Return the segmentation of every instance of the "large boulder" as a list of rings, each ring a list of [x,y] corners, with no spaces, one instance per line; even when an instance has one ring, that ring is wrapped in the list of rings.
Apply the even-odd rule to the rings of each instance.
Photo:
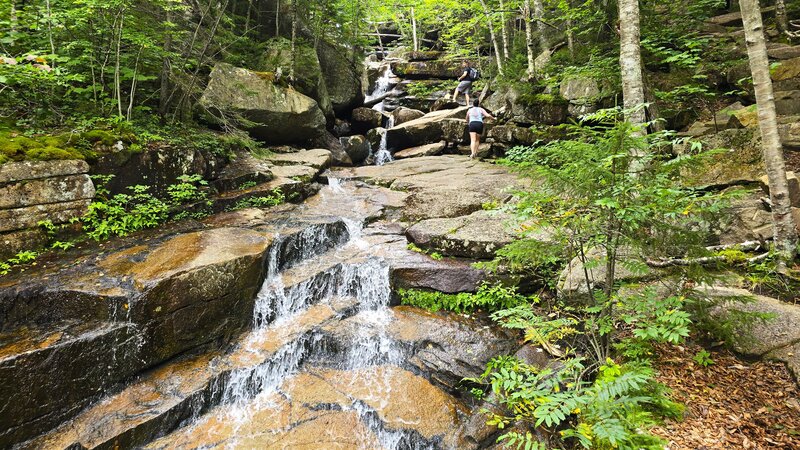
[[[466,216],[451,218],[438,218],[423,220],[414,225],[407,230],[407,236],[410,241],[421,248],[450,256],[465,257],[475,259],[490,259],[494,257],[495,251],[512,242],[516,237],[511,224],[509,216],[491,211],[480,210]]]
[[[565,122],[567,118],[569,102],[559,96],[548,94],[533,94],[523,93],[518,86],[504,87],[493,93],[484,103],[484,107],[495,112],[503,111],[504,117],[515,123],[529,125],[537,124],[552,125],[557,125]]]
[[[728,151],[711,156],[705,163],[694,167],[682,169],[681,181],[688,186],[704,187],[715,186],[724,186],[747,183],[756,183],[764,173],[764,169],[761,153],[761,138],[757,129],[751,128],[724,130],[713,135],[703,136],[700,140],[704,149],[728,149]],[[673,148],[679,154],[688,152],[690,143],[684,143]]]
[[[571,77],[562,81],[559,90],[560,96],[569,102],[568,111],[571,116],[578,116],[596,111],[601,105],[603,99],[611,96],[610,89],[593,78],[589,77]]]
[[[423,117],[425,113],[419,110],[403,107],[399,107],[392,111],[392,116],[394,120],[394,125],[396,126],[401,124],[407,122]]]
[[[530,145],[536,142],[537,138],[533,131],[526,127],[521,127],[513,124],[498,125],[491,128],[487,133],[487,138],[493,139],[497,143],[508,145]]]
[[[307,147],[326,149],[326,150],[330,151],[332,158],[332,165],[349,166],[353,164],[353,163],[350,157],[346,152],[339,139],[338,139],[331,133],[326,131],[306,142]]]
[[[327,87],[317,54],[311,45],[295,44],[294,65],[295,69],[293,87],[301,93],[314,99],[329,120],[333,118],[333,110]],[[270,45],[263,56],[263,70],[276,73],[280,70],[284,75],[288,74],[292,63],[292,56],[291,49],[287,40],[282,39],[270,41]]]
[[[380,111],[370,108],[360,107],[352,110],[351,125],[353,133],[363,134],[374,128],[382,127],[384,116]]]
[[[349,111],[363,103],[365,96],[365,73],[361,59],[352,57],[352,51],[343,47],[332,44],[321,38],[318,43],[317,52],[332,106],[337,115],[346,116]]]
[[[393,154],[394,159],[400,159],[425,156],[432,156],[440,154],[445,149],[445,142],[440,142],[438,143],[434,143],[402,150]]]
[[[776,113],[780,115],[796,115],[800,114],[800,89],[796,90],[782,91],[776,91],[774,94]]]
[[[450,119],[446,119],[442,121],[442,125],[443,139],[448,143],[456,145],[464,144],[469,142],[469,134],[466,120],[462,118],[454,118]]]
[[[211,72],[210,81],[199,102],[199,107],[210,114],[206,116],[212,121],[232,120],[254,137],[270,143],[283,143],[300,142],[316,137],[325,130],[326,120],[322,111],[313,99],[294,90],[285,88],[273,82],[269,74],[261,74],[225,63],[218,63]]]
[[[403,78],[410,79],[457,79],[461,74],[461,62],[454,60],[433,60],[431,61],[398,61],[392,62],[391,66],[392,72]]]
[[[443,137],[443,131],[442,124],[444,120],[455,118],[461,118],[465,116],[467,108],[464,107],[452,110],[443,110],[429,113],[422,117],[396,126],[386,131],[387,147],[395,150],[413,147],[440,141]]]
[[[344,149],[354,164],[360,164],[366,160],[371,151],[371,147],[370,143],[365,136],[357,135],[355,136],[340,138],[340,140]]]

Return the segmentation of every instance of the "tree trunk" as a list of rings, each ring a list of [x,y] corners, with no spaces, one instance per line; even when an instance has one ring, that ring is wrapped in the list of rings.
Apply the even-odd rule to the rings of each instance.
[[[776,0],[775,5],[776,23],[778,31],[784,34],[788,34],[790,30],[786,10],[785,0]]]
[[[791,211],[791,204],[781,142],[778,132],[775,106],[760,7],[758,0],[740,0],[746,43],[758,110],[759,126],[762,138],[762,151],[768,177],[773,220],[774,244],[782,263],[780,268],[785,270],[785,263],[794,259],[797,242],[797,232]]]
[[[636,132],[637,136],[646,134],[646,129],[641,125],[645,123],[645,111],[642,105],[645,103],[640,46],[639,8],[638,0],[619,0],[620,34],[620,62],[624,108],[626,112],[626,119],[639,128]]]
[[[414,8],[412,7],[410,13],[411,11],[411,16],[412,34],[413,50],[418,52],[419,48],[419,43],[417,33],[417,27]]]
[[[525,28],[527,56],[527,73],[528,79],[533,79],[535,75],[535,45],[533,35],[533,24],[531,18],[531,0],[524,0],[523,13],[525,24]]]
[[[495,33],[490,12],[484,0],[480,0],[484,13],[488,23],[488,28],[490,33],[490,37],[493,45],[499,74],[503,75],[503,69],[502,56],[498,42],[497,37]]]
[[[290,83],[294,83],[295,75],[296,53],[296,40],[297,18],[297,0],[292,0],[291,3],[292,25],[291,26],[291,49],[290,53],[291,59],[290,65],[289,80]]]
[[[499,0],[499,2],[501,13],[501,34],[503,46],[503,56],[506,61],[510,58],[509,51],[509,34],[507,21],[506,21],[504,0]]]
[[[170,93],[170,76],[171,66],[169,57],[172,47],[172,30],[168,28],[165,33],[163,49],[164,54],[162,58],[162,67],[160,77],[159,115],[161,116],[162,120],[165,119],[168,112],[168,108]],[[172,17],[172,10],[168,7],[165,18],[166,22],[171,23]]]
[[[543,51],[549,48],[549,44],[546,35],[546,30],[545,26],[543,22],[544,16],[544,9],[542,0],[533,0],[533,15],[536,22],[536,26],[539,39],[540,46],[540,50]]]
[[[56,51],[54,43],[52,28],[52,24],[51,5],[50,0],[46,0],[46,7],[47,23],[48,35],[52,58],[49,62],[52,67],[55,67],[55,57]]]

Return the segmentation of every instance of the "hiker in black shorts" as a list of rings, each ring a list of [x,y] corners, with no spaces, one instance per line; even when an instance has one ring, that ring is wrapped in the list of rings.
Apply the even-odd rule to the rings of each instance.
[[[457,102],[458,94],[463,93],[465,96],[465,105],[469,105],[472,86],[476,72],[474,68],[471,67],[468,61],[462,61],[462,74],[458,79],[459,83],[453,94],[453,102]]]
[[[477,157],[478,149],[480,142],[480,137],[483,131],[484,125],[484,118],[488,118],[493,120],[496,119],[483,108],[479,106],[479,99],[474,99],[472,107],[468,109],[466,119],[469,127],[471,158]]]

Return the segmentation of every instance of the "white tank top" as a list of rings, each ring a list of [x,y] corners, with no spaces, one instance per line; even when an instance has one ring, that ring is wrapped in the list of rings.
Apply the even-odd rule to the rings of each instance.
[[[471,107],[468,112],[469,120],[471,122],[483,122],[483,113],[481,108],[479,107]]]

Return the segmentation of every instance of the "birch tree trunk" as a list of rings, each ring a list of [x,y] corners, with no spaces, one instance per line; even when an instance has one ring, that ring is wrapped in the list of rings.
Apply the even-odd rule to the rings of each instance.
[[[523,13],[525,24],[525,28],[527,56],[527,74],[529,79],[532,79],[535,75],[535,60],[536,56],[534,51],[535,45],[533,35],[533,24],[531,18],[531,0],[524,0],[523,9]]]
[[[411,11],[412,36],[413,48],[414,52],[419,50],[419,45],[417,33],[417,28],[414,8],[412,6]]]
[[[509,36],[508,25],[506,20],[504,0],[499,0],[499,2],[501,13],[501,34],[503,46],[503,56],[505,60],[508,60],[510,56],[509,53]]]
[[[783,34],[789,34],[788,16],[787,18],[785,0],[776,0],[775,3],[776,24],[779,32]]]
[[[170,79],[171,65],[169,55],[172,49],[172,31],[171,27],[172,13],[171,5],[167,6],[165,21],[170,24],[165,32],[163,50],[164,54],[162,60],[162,66],[160,80],[159,115],[163,119],[167,117],[170,92]]]
[[[549,47],[548,39],[547,39],[545,26],[542,21],[544,17],[544,13],[543,0],[533,0],[533,15],[536,22],[536,27],[538,35],[540,46],[540,50],[543,51],[547,50]]]
[[[791,211],[791,204],[781,142],[778,132],[773,90],[770,74],[760,7],[758,0],[740,0],[746,43],[755,92],[758,111],[759,126],[762,138],[762,153],[768,177],[773,220],[774,244],[782,263],[780,268],[785,270],[785,263],[792,260],[796,255],[797,232]]]
[[[627,112],[626,119],[636,126],[640,126],[645,123],[645,111],[641,105],[645,104],[640,45],[639,11],[638,0],[619,0],[620,36],[620,62],[624,108]],[[635,134],[642,135],[647,133],[643,126]]]
[[[494,29],[490,12],[484,0],[480,0],[484,13],[488,23],[488,28],[490,33],[490,37],[493,45],[499,74],[503,75],[503,69],[502,56],[497,38]]]

